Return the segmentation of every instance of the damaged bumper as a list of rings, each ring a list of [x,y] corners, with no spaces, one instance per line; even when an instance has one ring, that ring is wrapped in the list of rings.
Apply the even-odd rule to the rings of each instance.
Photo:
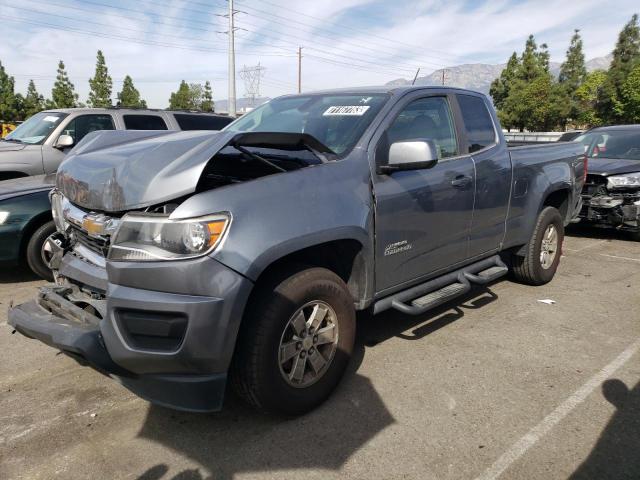
[[[615,196],[604,196],[585,199],[583,205],[580,215],[581,220],[597,225],[608,226],[612,226],[622,230],[636,231],[640,231],[640,194],[637,200],[626,202],[624,198],[620,198]]]
[[[191,296],[180,293],[170,293],[108,283],[106,296],[91,295],[72,284],[60,286],[51,284],[41,288],[36,300],[18,306],[9,310],[8,323],[21,334],[40,341],[113,378],[139,396],[154,403],[176,409],[192,411],[216,411],[222,407],[228,369],[234,345],[243,309],[252,283],[208,257],[192,267],[201,271],[203,261],[210,263],[207,274],[218,278],[212,295]],[[149,287],[155,280],[148,275],[137,278],[134,274],[131,283]],[[163,286],[170,287],[171,282],[165,277]],[[119,280],[127,281],[122,271]]]

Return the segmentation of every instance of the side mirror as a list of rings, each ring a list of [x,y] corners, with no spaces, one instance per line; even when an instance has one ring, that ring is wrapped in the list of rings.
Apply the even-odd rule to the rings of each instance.
[[[388,164],[379,167],[379,173],[391,173],[395,171],[406,170],[426,169],[434,167],[438,161],[438,154],[436,145],[433,141],[424,139],[425,140],[414,140],[395,142],[390,146],[388,158]]]
[[[74,145],[74,140],[72,136],[64,134],[63,134],[59,136],[57,141],[55,145],[55,148],[62,149],[68,148]]]

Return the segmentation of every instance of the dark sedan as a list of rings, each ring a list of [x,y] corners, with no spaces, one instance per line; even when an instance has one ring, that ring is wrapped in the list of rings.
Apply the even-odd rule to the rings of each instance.
[[[27,177],[0,182],[0,266],[8,267],[26,263],[35,274],[46,279],[52,279],[52,274],[47,264],[47,249],[43,248],[46,240],[56,230],[52,219],[49,193],[55,183],[55,174],[46,176]]]
[[[587,180],[583,189],[583,206],[580,216],[582,221],[598,226],[612,227],[629,232],[633,239],[640,241],[640,125],[625,125],[595,128],[578,137],[575,141],[583,143],[588,160],[588,171]]]

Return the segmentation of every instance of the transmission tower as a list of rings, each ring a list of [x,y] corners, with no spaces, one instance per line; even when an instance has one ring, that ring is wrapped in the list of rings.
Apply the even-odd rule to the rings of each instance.
[[[244,81],[245,91],[245,95],[249,100],[251,108],[255,107],[255,99],[260,96],[260,81],[264,74],[265,68],[258,63],[258,65],[249,67],[245,65],[243,67],[239,72],[240,78]]]

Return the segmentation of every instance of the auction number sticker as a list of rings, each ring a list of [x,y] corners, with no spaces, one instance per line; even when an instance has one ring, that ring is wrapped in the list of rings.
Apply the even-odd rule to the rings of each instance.
[[[56,123],[59,119],[59,117],[55,116],[47,116],[42,120],[47,122]]]
[[[364,115],[366,111],[370,108],[369,106],[359,105],[355,105],[353,106],[332,106],[327,109],[323,114],[323,116],[360,116]]]

